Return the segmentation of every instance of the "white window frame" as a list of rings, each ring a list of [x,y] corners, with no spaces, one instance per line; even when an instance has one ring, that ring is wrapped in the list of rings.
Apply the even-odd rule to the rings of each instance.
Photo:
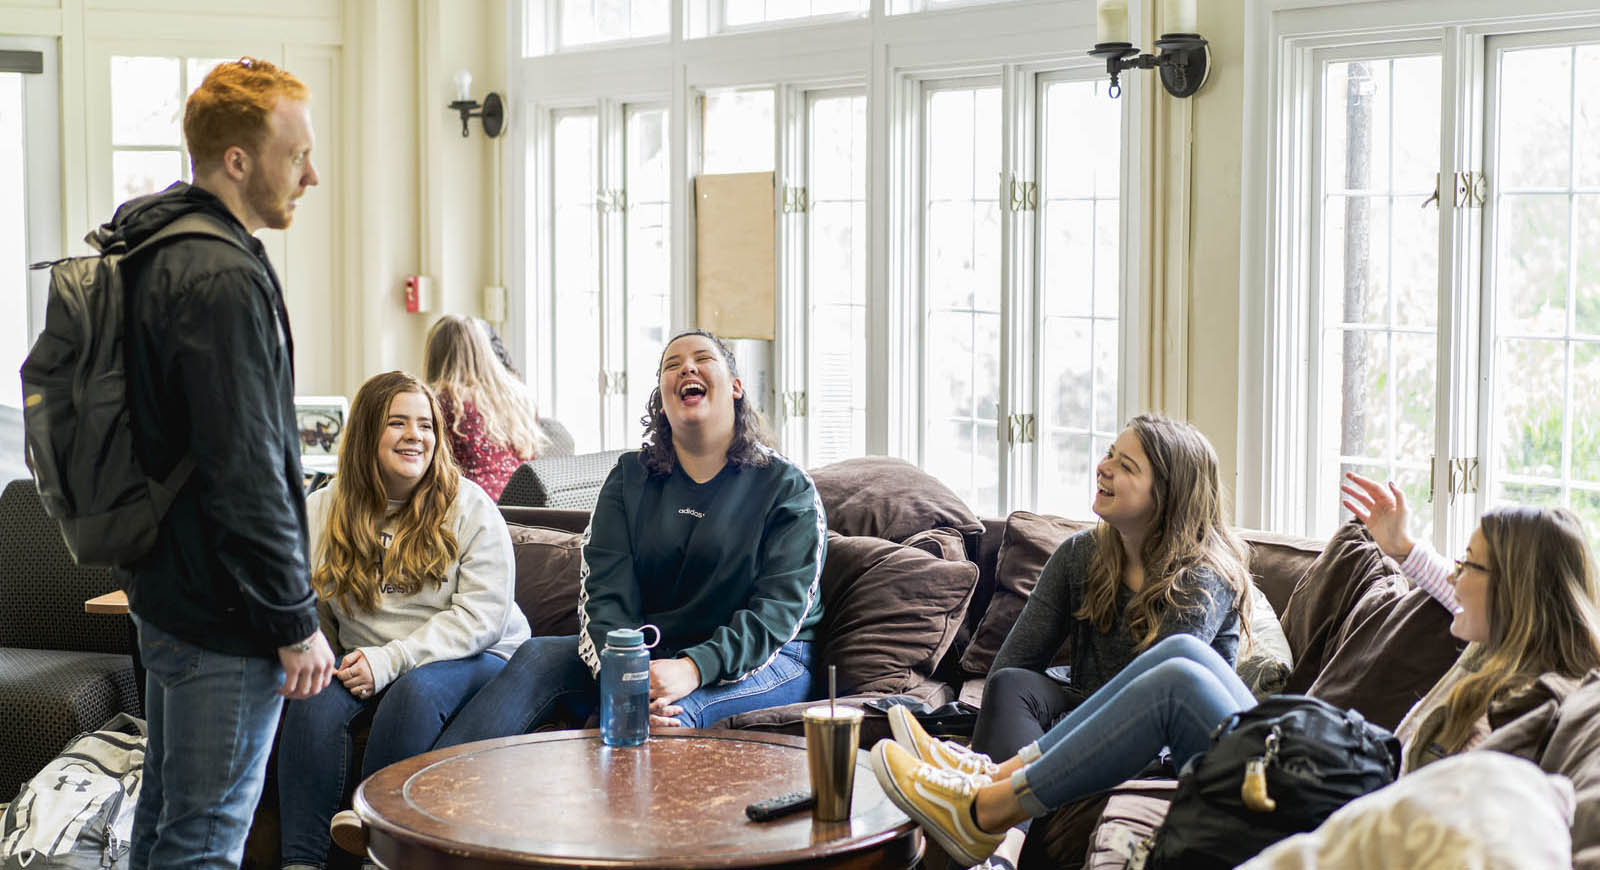
[[[1299,181],[1313,172],[1317,122],[1308,109],[1316,105],[1317,53],[1341,47],[1437,39],[1442,59],[1440,172],[1443,178],[1483,167],[1485,87],[1487,72],[1479,66],[1488,36],[1600,27],[1600,13],[1583,0],[1525,0],[1513,14],[1492,0],[1400,0],[1376,6],[1356,0],[1246,0],[1246,59],[1241,295],[1241,353],[1238,522],[1244,526],[1309,533],[1315,459],[1308,430],[1315,348],[1307,290],[1315,255],[1304,232],[1315,204]],[[1481,282],[1488,242],[1480,236],[1492,216],[1457,208],[1447,189],[1440,199],[1439,299],[1435,455],[1441,458],[1479,456],[1481,478],[1491,467],[1479,445],[1489,445],[1489,397],[1479,395],[1491,381],[1492,324],[1481,306],[1488,302]],[[1462,546],[1489,496],[1486,484],[1474,497],[1451,503],[1448,462],[1436,461],[1433,472],[1434,544],[1445,551]]]
[[[868,104],[867,260],[868,314],[867,453],[915,458],[919,452],[920,408],[912,367],[922,354],[915,285],[917,232],[905,202],[920,159],[905,136],[916,113],[914,91],[919,80],[951,75],[1094,65],[1084,54],[1094,40],[1093,3],[1038,0],[973,5],[917,14],[888,15],[885,0],[873,0],[867,17],[838,20],[799,19],[704,39],[685,36],[692,0],[677,0],[668,40],[525,56],[533,46],[522,3],[512,2],[506,42],[512,57],[513,87],[527,123],[510,123],[510,175],[528,195],[511,199],[505,237],[515,262],[511,273],[525,282],[528,293],[511,288],[507,339],[525,359],[542,407],[548,407],[553,375],[548,370],[550,287],[540,285],[538,262],[549,257],[547,232],[542,227],[526,251],[529,226],[544,224],[542,179],[527,167],[547,165],[542,115],[552,107],[639,94],[659,98],[662,85],[670,83],[672,192],[673,329],[695,323],[693,178],[699,150],[698,93],[715,88],[775,86],[778,138],[786,136],[786,95],[822,87],[864,86]],[[1124,169],[1121,211],[1121,339],[1118,407],[1123,416],[1149,402],[1142,372],[1149,348],[1138,299],[1141,182]],[[1155,77],[1127,74],[1122,97],[1123,167],[1143,165],[1142,114]],[[803,360],[784,347],[791,332],[783,332],[774,363],[775,390],[802,389]],[[792,331],[795,301],[779,289],[780,328]],[[789,169],[778,151],[778,185]]]
[[[24,171],[25,201],[22,205],[27,229],[25,257],[29,264],[66,255],[62,237],[62,184],[60,104],[61,82],[59,53],[56,40],[42,37],[0,36],[0,50],[37,51],[42,55],[42,73],[23,75],[23,98],[26,117],[24,146],[27,164]],[[48,291],[49,273],[44,270],[30,270],[28,274],[28,330],[30,341],[42,331]]]

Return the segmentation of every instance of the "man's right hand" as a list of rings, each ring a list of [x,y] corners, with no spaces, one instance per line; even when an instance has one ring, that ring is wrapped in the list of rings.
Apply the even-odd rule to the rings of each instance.
[[[322,632],[318,630],[300,644],[278,648],[278,653],[285,676],[282,686],[277,690],[280,695],[290,699],[305,699],[317,694],[330,683],[335,663],[334,657]],[[307,646],[304,651],[297,650],[298,646]]]

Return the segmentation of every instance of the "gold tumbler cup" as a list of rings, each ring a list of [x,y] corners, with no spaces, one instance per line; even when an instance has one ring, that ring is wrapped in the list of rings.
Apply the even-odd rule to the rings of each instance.
[[[813,814],[815,820],[833,822],[849,820],[850,816],[862,713],[859,708],[822,705],[806,709],[803,715],[804,729],[811,786],[817,798]]]

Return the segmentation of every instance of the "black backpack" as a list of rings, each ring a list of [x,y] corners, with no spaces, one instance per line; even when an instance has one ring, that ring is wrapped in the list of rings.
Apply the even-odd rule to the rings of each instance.
[[[1370,723],[1359,714],[1308,696],[1273,696],[1223,722],[1213,735],[1211,748],[1186,762],[1168,813],[1155,834],[1146,865],[1147,870],[1224,870],[1241,864],[1280,839],[1313,829],[1347,802],[1391,783],[1397,776],[1401,758],[1400,742],[1388,731]]]
[[[51,276],[44,328],[21,367],[27,459],[47,513],[59,523],[67,546],[78,564],[109,567],[129,564],[153,547],[162,518],[194,468],[193,458],[186,455],[163,481],[147,477],[135,456],[127,402],[124,333],[127,304],[121,264],[180,237],[206,236],[246,249],[218,220],[193,212],[175,220],[130,250],[123,241],[106,244],[99,230],[85,237],[101,254],[34,264],[33,269],[50,268]]]

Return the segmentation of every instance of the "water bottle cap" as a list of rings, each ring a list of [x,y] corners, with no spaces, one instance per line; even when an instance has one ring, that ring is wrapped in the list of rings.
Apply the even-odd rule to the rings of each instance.
[[[608,631],[606,637],[606,646],[611,647],[623,648],[634,647],[643,647],[644,643],[642,630],[629,628],[621,628]]]

